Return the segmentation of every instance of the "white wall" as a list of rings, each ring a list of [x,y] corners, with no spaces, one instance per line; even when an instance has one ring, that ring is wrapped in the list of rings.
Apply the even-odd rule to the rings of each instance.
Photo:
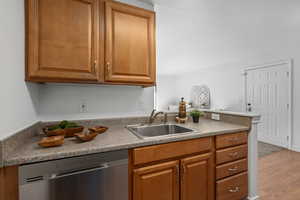
[[[156,109],[161,110],[166,110],[168,105],[173,105],[178,103],[179,101],[177,97],[178,97],[178,91],[177,82],[179,81],[179,77],[178,77],[174,75],[158,74],[157,79],[157,83],[156,101],[157,99],[156,105]]]
[[[132,86],[113,86],[91,85],[70,85],[46,84],[40,88],[40,96],[39,115],[42,121],[70,119],[85,119],[102,118],[128,116],[136,116],[149,114],[153,108],[154,102],[154,88],[144,88]],[[87,111],[82,113],[80,107],[83,102],[87,105]]]
[[[292,58],[294,62],[294,122],[293,145],[300,150],[300,65],[300,17],[299,13],[300,1],[290,0],[249,0],[245,1],[235,0],[218,1],[204,0],[189,0],[185,1],[175,0],[171,2],[166,0],[156,0],[155,9],[157,13],[158,46],[159,54],[158,59],[160,72],[169,76],[174,73],[181,78],[175,82],[177,95],[172,94],[173,98],[177,98],[189,95],[192,84],[206,84],[212,89],[213,105],[217,107],[224,107],[238,110],[243,107],[243,78],[241,73],[244,66],[258,65],[275,61]],[[158,96],[158,105],[165,108],[167,105]],[[167,91],[159,91],[161,95]],[[159,88],[167,88],[165,85]]]
[[[0,91],[1,114],[0,119],[1,123],[0,128],[0,140],[8,136],[17,130],[22,129],[32,124],[38,120],[37,117],[36,111],[38,103],[38,86],[34,84],[25,84],[24,79],[24,73],[25,67],[24,63],[25,59],[24,46],[24,1],[16,0],[10,0],[8,1],[1,1],[0,12],[0,22],[1,26],[0,37],[0,64],[1,68]]]
[[[191,88],[194,85],[200,85],[205,84],[210,88],[211,92],[211,107],[215,109],[222,109],[241,112],[244,111],[244,76],[242,76],[242,67],[226,67],[226,70],[220,70],[220,67],[214,68],[213,67],[210,69],[205,69],[183,73],[180,77],[178,81],[178,93],[183,96],[190,100]]]

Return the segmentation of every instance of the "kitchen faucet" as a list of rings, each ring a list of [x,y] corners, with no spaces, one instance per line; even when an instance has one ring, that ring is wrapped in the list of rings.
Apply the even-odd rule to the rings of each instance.
[[[154,108],[153,111],[152,111],[150,116],[149,119],[148,123],[151,124],[152,124],[157,117],[158,115],[163,114],[164,116],[164,123],[167,123],[167,113],[161,112],[163,111],[156,112],[156,111]]]

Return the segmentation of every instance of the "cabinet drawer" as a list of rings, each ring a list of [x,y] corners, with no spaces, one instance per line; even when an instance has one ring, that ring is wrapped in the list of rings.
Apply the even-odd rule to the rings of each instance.
[[[208,138],[203,138],[199,139],[177,142],[170,143],[145,147],[137,148],[133,150],[133,164],[135,165],[152,162],[181,156],[196,153],[203,152],[207,152],[211,150],[213,145],[212,138],[210,137],[206,137]]]
[[[216,168],[216,178],[217,180],[230,176],[243,172],[247,171],[248,167],[247,159],[243,159],[241,160],[237,160],[239,161],[232,162],[218,166]]]
[[[224,135],[216,136],[216,148],[219,149],[229,147],[240,145],[242,144],[246,144],[248,139],[248,135],[247,132],[242,132],[240,133],[228,134]]]
[[[242,145],[240,146],[228,148],[222,150],[218,150],[216,153],[216,163],[219,164],[220,164],[245,158],[247,157],[248,149],[247,145]]]
[[[248,176],[247,172],[245,172],[240,174],[224,179],[217,182],[216,195],[216,199],[219,200],[240,200],[245,198],[248,194]]]

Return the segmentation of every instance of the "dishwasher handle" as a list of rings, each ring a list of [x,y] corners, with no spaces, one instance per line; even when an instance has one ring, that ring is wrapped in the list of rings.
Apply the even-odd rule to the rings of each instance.
[[[51,180],[56,179],[57,179],[69,176],[78,175],[91,172],[97,171],[108,168],[109,167],[108,163],[105,163],[97,167],[93,168],[86,169],[75,171],[69,172],[58,174],[52,174],[49,179]]]
[[[69,176],[82,174],[91,172],[95,171],[99,171],[108,168],[123,165],[128,165],[128,159],[124,159],[120,160],[112,161],[105,163],[104,163],[96,167],[92,168],[81,169],[79,170],[66,172],[55,174],[51,174],[49,178],[50,180],[55,179],[61,178]]]

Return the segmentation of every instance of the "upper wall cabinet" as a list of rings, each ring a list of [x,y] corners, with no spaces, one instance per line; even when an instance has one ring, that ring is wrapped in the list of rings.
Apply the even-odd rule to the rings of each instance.
[[[156,63],[155,58],[155,13],[147,10],[108,0],[26,0],[27,21],[26,26],[27,57],[26,80],[36,82],[67,82],[117,84],[150,86],[155,84]]]
[[[122,4],[113,2],[106,2],[106,60],[107,72],[105,78],[106,81],[119,82],[148,83],[155,83],[155,33],[155,14],[152,12]]]
[[[27,32],[28,47],[27,52],[27,79],[31,81],[39,81],[44,82],[53,81],[58,82],[97,81],[99,76],[98,51],[99,8],[98,0],[28,0],[27,9],[28,25]]]

